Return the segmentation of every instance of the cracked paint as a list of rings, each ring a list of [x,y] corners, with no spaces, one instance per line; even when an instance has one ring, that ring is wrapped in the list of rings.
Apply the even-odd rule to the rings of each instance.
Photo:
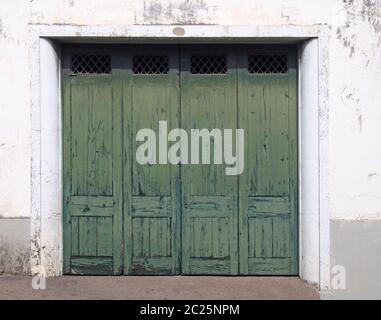
[[[346,17],[344,24],[336,29],[336,38],[342,42],[343,46],[349,50],[349,57],[352,57],[356,51],[356,44],[361,33],[358,33],[354,26],[364,22],[371,26],[374,32],[378,37],[379,44],[381,41],[381,1],[377,0],[363,0],[359,1],[349,0],[343,0],[343,7]]]
[[[179,2],[166,2],[162,3],[162,1],[152,0],[154,1],[144,1],[142,14],[135,12],[135,24],[159,24],[166,23],[182,25],[185,24],[191,25],[196,24],[209,24],[209,19],[215,12],[215,6],[210,6],[203,0],[186,0]]]

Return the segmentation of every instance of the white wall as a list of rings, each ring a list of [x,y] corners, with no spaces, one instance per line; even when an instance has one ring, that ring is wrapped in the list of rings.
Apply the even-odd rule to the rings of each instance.
[[[16,2],[8,1],[0,1],[0,217],[25,217],[30,216],[31,183],[30,179],[31,173],[30,159],[31,151],[30,118],[30,99],[29,88],[30,84],[28,47],[27,36],[27,24],[30,18],[27,2],[16,1],[23,7],[17,7]],[[22,8],[24,9],[24,13],[20,14]]]
[[[330,150],[329,154],[330,162],[330,169],[331,217],[337,219],[381,219],[381,72],[381,1],[367,1],[379,4],[367,7],[362,5],[363,1],[356,0],[352,6],[346,5],[346,11],[337,9],[332,24],[330,83]]]
[[[330,31],[328,74],[329,92],[328,110],[326,126],[320,128],[322,137],[329,147],[319,154],[327,160],[323,188],[327,188],[329,216],[333,219],[381,219],[381,150],[379,141],[381,136],[381,109],[379,105],[381,100],[381,15],[381,2],[376,0],[308,0],[250,0],[241,1],[193,0],[133,1],[111,0],[55,0],[0,0],[0,200],[0,217],[31,217],[31,118],[32,70],[30,66],[33,59],[29,31],[37,26],[79,27],[84,26],[104,27],[117,26],[121,28],[144,24],[183,24],[222,25],[228,30],[230,26],[266,26],[283,28],[290,25],[302,28],[327,25]],[[41,184],[50,185],[48,179]]]

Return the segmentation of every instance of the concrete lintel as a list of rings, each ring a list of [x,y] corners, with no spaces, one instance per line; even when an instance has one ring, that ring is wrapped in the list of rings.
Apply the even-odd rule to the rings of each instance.
[[[63,24],[51,25],[32,24],[30,29],[41,37],[45,37],[57,39],[75,39],[80,41],[83,39],[92,39],[127,40],[132,39],[144,41],[144,39],[150,40],[155,39],[159,41],[165,39],[207,39],[234,40],[238,39],[241,41],[264,39],[307,39],[321,36],[328,33],[329,27],[325,25],[315,25],[311,26],[293,25],[265,26],[260,26],[252,25],[248,26],[200,25],[141,25],[125,26],[121,25],[113,26],[98,26],[76,25]],[[179,29],[183,31],[178,33]]]

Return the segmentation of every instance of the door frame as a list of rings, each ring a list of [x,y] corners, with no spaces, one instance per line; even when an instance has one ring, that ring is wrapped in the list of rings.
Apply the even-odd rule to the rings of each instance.
[[[60,65],[60,42],[105,42],[132,43],[136,42],[155,43],[259,43],[297,43],[299,48],[298,56],[299,64],[298,106],[299,116],[299,227],[299,276],[306,281],[318,284],[321,289],[329,289],[330,275],[330,245],[328,175],[328,102],[329,28],[325,26],[232,26],[228,28],[221,26],[132,26],[127,28],[119,25],[104,27],[96,26],[90,27],[51,25],[31,26],[30,33],[31,62],[30,66],[31,82],[31,139],[32,143],[31,176],[31,269],[33,274],[44,274],[48,276],[62,275],[62,132]],[[185,35],[178,35],[173,29],[183,28]]]

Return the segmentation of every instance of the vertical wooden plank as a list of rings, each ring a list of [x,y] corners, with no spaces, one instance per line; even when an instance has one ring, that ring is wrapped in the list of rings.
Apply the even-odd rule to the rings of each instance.
[[[273,241],[273,256],[276,257],[286,257],[285,252],[285,232],[288,232],[287,228],[285,228],[285,223],[284,219],[280,218],[273,218],[273,232],[274,236]]]
[[[220,235],[221,229],[220,222],[218,218],[214,218],[213,220],[212,218],[212,257],[217,258],[221,257],[220,246]]]
[[[230,245],[229,239],[227,239],[224,235],[229,232],[229,228],[230,222],[229,224],[229,219],[225,218],[224,218],[222,219],[221,220],[221,224],[220,243],[220,247],[221,253],[224,257],[228,257],[230,253]],[[234,249],[234,245],[233,243],[233,247]]]
[[[290,255],[292,257],[291,268],[291,274],[296,275],[298,274],[299,265],[298,242],[298,216],[299,212],[298,203],[298,129],[297,84],[297,60],[295,51],[289,51],[288,55],[289,65],[289,75],[290,79],[288,95],[289,97],[288,101],[289,111],[289,134],[290,164],[289,169],[290,181],[289,179],[290,187],[291,219],[290,222],[291,224],[289,238],[289,245],[291,250]]]
[[[204,219],[200,218],[202,219],[197,219],[198,224],[197,229],[198,227],[198,233],[200,237],[199,237],[198,241],[198,245],[199,257],[205,258],[206,256],[207,258],[207,245],[208,247],[207,240],[208,242],[207,236],[206,223],[207,219]]]
[[[166,242],[165,240],[166,248],[166,256],[173,256],[174,253],[175,255],[175,259],[177,260],[179,255],[181,255],[181,251],[179,250],[180,251],[176,253],[176,249],[180,247],[181,246],[180,241],[180,239],[178,239],[178,243],[174,249],[173,244],[174,241],[172,241],[173,237],[170,236],[177,232],[181,232],[181,226],[176,225],[176,226],[178,230],[174,231],[172,229],[172,224],[171,219],[166,219],[166,231],[165,236]],[[173,265],[173,269],[174,274],[178,274],[176,273],[181,271],[178,269],[180,268],[180,264],[179,266],[176,261],[176,264]]]
[[[247,254],[245,258],[247,259],[250,257],[255,257],[255,246],[256,242],[255,235],[255,223],[253,218],[249,218],[251,219],[248,219],[248,226],[247,230],[248,234],[248,245]],[[245,262],[248,267],[248,260],[245,261]],[[247,271],[248,273],[248,268]]]
[[[274,81],[271,90],[271,125],[270,132],[271,130],[270,142],[272,147],[271,150],[271,173],[272,195],[289,195],[289,152],[290,154],[289,145],[289,130],[288,117],[289,119],[288,111],[289,107],[288,84],[283,81]]]
[[[124,274],[129,274],[131,270],[133,256],[142,256],[142,248],[141,250],[142,239],[139,235],[139,232],[141,225],[137,218],[133,219],[132,216],[132,164],[134,160],[133,147],[134,139],[132,131],[132,125],[134,120],[132,117],[132,78],[130,72],[130,68],[132,64],[132,58],[131,53],[122,52],[124,53],[124,70],[120,71],[122,84],[122,100],[123,110],[122,114],[123,138],[123,203],[124,235],[123,239],[124,247]]]
[[[290,236],[292,233],[291,223],[289,218],[273,218],[273,235],[274,233],[273,242],[273,257],[288,257],[292,256],[291,248],[292,244],[290,241]]]
[[[246,74],[247,70],[247,60],[246,51],[241,48],[236,48],[241,51],[241,55],[237,55],[237,89],[238,111],[238,128],[245,130],[244,153],[245,172],[238,177],[239,210],[238,215],[239,241],[239,273],[244,275],[248,273],[249,238],[250,233],[248,229],[251,225],[247,216],[247,201],[250,185],[249,181],[253,166],[255,166],[255,161],[252,157],[251,147],[249,149],[249,145],[255,143],[252,138],[251,130],[259,124],[253,122],[251,113],[249,113],[249,96],[256,95],[253,88],[248,86]]]
[[[156,241],[156,245],[151,245],[151,248],[155,248],[156,249],[151,251],[151,256],[167,256],[167,254],[165,248],[165,241],[167,229],[166,228],[166,218],[160,218],[158,219],[156,225],[157,223],[156,231],[157,229]]]
[[[252,218],[254,224],[255,222],[254,233],[254,241],[255,251],[254,256],[257,257],[263,257],[262,251],[263,243],[263,238],[264,236],[262,234],[262,226],[258,220],[260,219],[256,218]]]
[[[79,228],[78,217],[75,217],[71,218],[71,256],[79,256]]]
[[[63,117],[63,273],[66,274],[70,272],[70,258],[72,254],[71,241],[71,236],[70,203],[71,187],[72,183],[71,178],[71,156],[72,152],[71,147],[72,146],[71,141],[71,90],[69,70],[63,66],[62,71],[62,88],[63,92],[62,97],[62,103],[63,109],[62,113]],[[64,60],[67,65],[67,56],[65,56]]]
[[[94,85],[92,84],[88,85],[89,98],[88,115],[88,125],[86,139],[87,143],[86,148],[86,160],[85,165],[87,169],[87,175],[85,176],[86,192],[87,195],[97,195],[96,190],[97,188],[95,179],[97,174],[94,167],[96,154],[96,150],[95,141],[96,143],[95,126],[96,126],[94,118],[95,118],[94,97],[94,90],[96,90],[97,86],[103,84],[99,83]],[[112,103],[109,107],[113,108]],[[112,126],[112,122],[108,124]]]
[[[93,150],[92,151],[92,161],[91,166],[93,174],[91,182],[93,186],[93,191],[95,195],[102,195],[104,196],[113,194],[113,167],[112,163],[113,157],[113,130],[118,131],[119,122],[119,118],[114,119],[116,123],[113,123],[113,113],[118,113],[121,92],[117,82],[115,80],[99,85],[93,86],[92,109],[91,125]],[[116,134],[116,139],[120,144],[121,138]],[[116,147],[121,148],[118,144]]]
[[[142,231],[143,235],[142,254],[143,256],[148,257],[150,256],[150,218],[143,218],[142,221]]]
[[[165,218],[159,218],[157,222],[157,251],[156,256],[167,256],[167,253],[165,249],[164,250],[166,242],[166,232],[168,232],[167,228],[166,227],[167,219]]]
[[[272,257],[272,222],[271,218],[255,218],[255,257],[265,258]]]
[[[193,244],[193,255],[190,257],[194,257],[197,258],[202,256],[201,248],[201,244],[200,244],[202,240],[201,225],[200,221],[198,218],[194,218],[190,221],[192,221],[192,224],[191,225],[193,230],[192,231],[193,239],[191,240]]]
[[[132,220],[132,225],[133,235],[131,240],[132,244],[133,255],[137,257],[141,257],[143,252],[143,246],[142,248],[143,240],[142,220],[141,218],[135,218],[133,219]]]
[[[268,257],[273,257],[273,252],[272,248],[273,242],[273,230],[272,223],[273,219],[271,218],[265,218],[262,223],[263,223],[262,227],[263,233],[262,232],[263,239],[263,243],[262,252],[263,256]]]
[[[79,220],[79,252],[80,256],[96,256],[97,252],[97,247],[96,224],[96,217],[80,217]]]
[[[114,274],[121,274],[123,270],[123,247],[123,195],[124,197],[123,188],[124,184],[123,175],[123,145],[124,147],[122,124],[123,126],[123,91],[122,82],[124,78],[123,64],[124,58],[120,51],[115,50],[113,57],[113,84],[111,94],[113,108],[112,111],[112,154],[113,158],[112,175],[112,185],[110,190],[105,189],[104,192],[110,192],[112,189],[114,204],[113,227],[113,252]],[[109,174],[110,175],[109,171],[105,173],[106,178]],[[108,183],[110,178],[107,178]]]
[[[150,218],[149,221],[149,238],[150,236],[149,243],[150,241],[149,250],[150,250],[149,255],[151,257],[159,256],[160,252],[159,248],[161,244],[159,241],[159,236],[161,231],[162,231],[160,227],[161,221],[163,219],[157,218]]]
[[[180,165],[170,166],[171,181],[172,217],[166,220],[167,222],[167,249],[168,255],[171,254],[172,258],[172,274],[180,274],[181,270],[181,240],[182,242],[181,234],[182,230],[181,217],[183,206],[183,200],[181,194],[181,184]],[[170,58],[172,62],[170,65],[171,70],[170,73],[171,82],[173,86],[173,90],[170,92],[169,123],[171,128],[181,128],[181,121],[180,116],[181,112],[180,89],[179,50],[178,46],[171,49]]]
[[[261,163],[261,167],[262,169],[257,177],[260,182],[262,194],[267,195],[273,194],[273,187],[271,177],[271,168],[272,150],[274,146],[272,146],[270,138],[271,138],[271,102],[272,98],[271,93],[272,81],[263,80],[262,92],[262,96],[260,96],[263,110],[261,126],[258,128],[258,134],[262,135],[262,148],[261,153],[262,155],[259,159]]]
[[[213,248],[212,237],[213,237],[212,230],[212,218],[206,218],[208,219],[203,219],[203,223],[202,230],[205,236],[204,235],[203,250],[203,257],[208,257],[212,258],[213,256],[212,252]]]
[[[76,108],[72,108],[73,112],[71,118],[72,124],[71,128],[73,140],[72,151],[72,187],[73,195],[87,195],[88,159],[88,144],[89,120],[90,98],[89,86],[85,83],[82,83],[78,80],[74,82],[74,79],[71,88],[72,90],[71,103]]]
[[[194,238],[195,240],[194,231],[194,221],[189,217],[188,210],[190,202],[190,178],[191,170],[186,170],[186,165],[180,167],[181,187],[182,193],[181,197],[182,205],[181,210],[181,237],[182,241],[181,244],[181,272],[184,274],[190,274],[190,258],[196,256]],[[187,123],[187,119],[190,119],[190,111],[189,107],[191,100],[191,96],[187,92],[189,89],[189,84],[186,80],[185,71],[187,68],[187,63],[186,50],[181,46],[179,50],[180,68],[180,82],[179,84],[181,89],[180,100],[181,111],[180,116],[180,128],[187,130],[192,123]]]
[[[96,221],[97,221],[97,256],[105,257],[106,256],[113,256],[113,229],[112,218],[106,217],[98,217]]]

